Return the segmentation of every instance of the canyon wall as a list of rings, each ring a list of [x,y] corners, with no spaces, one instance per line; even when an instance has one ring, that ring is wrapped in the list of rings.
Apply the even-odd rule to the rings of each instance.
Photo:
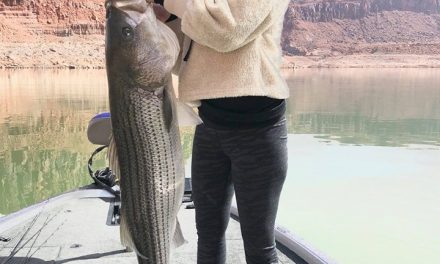
[[[361,19],[369,15],[376,14],[383,11],[405,11],[422,12],[428,14],[440,13],[440,0],[371,0],[349,1],[328,1],[296,1],[291,3],[289,12],[290,11],[294,19],[315,22],[327,22],[332,21],[335,19]]]
[[[296,0],[292,0],[286,13],[282,41],[282,45],[285,55],[318,55],[323,56],[372,53],[440,54],[440,0]],[[95,39],[103,39],[105,20],[104,0],[0,0],[0,41],[31,42],[35,39],[54,42],[53,37],[91,36]]]
[[[291,2],[286,16],[282,41],[283,49],[287,55],[325,55],[367,53],[375,53],[379,52],[390,53],[433,54],[440,54],[440,0],[374,0],[340,1],[335,0],[323,1],[304,0]]]
[[[104,0],[77,0],[73,1],[63,0],[0,0],[0,19],[3,18],[0,23],[15,28],[22,28],[23,32],[33,35],[43,34],[46,35],[69,36],[76,34],[80,35],[91,34],[104,34],[104,23],[105,19],[104,10]]]

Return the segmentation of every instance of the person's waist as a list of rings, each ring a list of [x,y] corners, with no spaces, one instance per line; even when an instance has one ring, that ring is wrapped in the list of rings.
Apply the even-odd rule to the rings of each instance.
[[[245,107],[246,100],[240,101],[240,98],[237,98],[236,104],[245,104],[236,107],[232,104],[221,105],[217,104],[213,104],[208,100],[202,100],[199,109],[199,114],[201,118],[208,127],[231,129],[251,128],[269,125],[278,122],[282,117],[283,119],[286,109],[286,103],[284,99],[272,99],[272,104],[262,109],[255,106]]]

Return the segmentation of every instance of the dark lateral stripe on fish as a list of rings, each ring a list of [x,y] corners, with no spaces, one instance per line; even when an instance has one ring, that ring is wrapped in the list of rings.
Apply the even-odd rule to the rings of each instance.
[[[136,144],[133,139],[140,138],[133,134],[133,129],[129,129],[128,134],[124,134],[126,144],[125,149],[128,155],[127,176],[121,178],[122,182],[126,178],[127,182],[123,182],[123,190],[127,184],[127,186],[131,186],[132,190],[127,190],[128,194],[123,192],[123,203],[126,208],[127,217],[126,218],[129,225],[133,230],[129,231],[134,234],[133,240],[139,240],[135,238],[142,233],[142,229],[139,230],[138,225],[136,222],[141,224],[141,226],[146,226],[154,224],[151,218],[149,219],[140,216],[142,213],[137,215],[135,207],[139,209],[144,207],[139,199],[135,199],[127,197],[133,193],[140,193],[140,186],[144,186],[147,188],[152,188],[151,184],[143,185],[142,178],[130,177],[130,175],[140,175],[141,168],[139,168],[139,163],[136,159],[140,157],[136,152]],[[135,113],[137,109],[136,104],[129,98],[123,101],[123,107],[129,110],[130,113]],[[152,255],[146,252],[153,252],[152,245],[147,244],[142,247],[136,244],[137,250],[144,252],[145,255]],[[133,128],[133,124],[137,124],[132,119],[132,115],[128,115],[128,118],[121,117],[121,120],[124,120],[124,126]],[[144,229],[145,233],[141,236],[151,241],[152,237],[148,234],[147,229]],[[152,208],[151,204],[147,200],[147,208]],[[137,190],[134,189],[136,186]]]
[[[132,112],[134,116],[132,122],[135,129],[133,130],[140,134],[135,137],[139,139],[146,138],[141,135],[141,129],[140,129],[136,120],[143,120],[142,116],[136,116],[144,113],[138,112],[138,108],[142,110],[142,102],[139,107],[137,104],[137,100],[132,99],[131,105],[136,106],[136,109]],[[150,149],[146,148],[145,151],[146,151],[145,155],[140,151],[138,158],[144,159],[140,162],[137,162],[138,168],[136,175],[141,175],[141,169],[139,168],[139,164],[148,164],[148,157],[151,156]],[[146,202],[140,199],[131,199],[138,201],[138,206],[135,208],[144,208],[143,203],[147,204],[147,207],[154,211],[155,199],[151,200],[150,197],[142,197],[147,198]],[[154,190],[154,181],[151,185],[147,180],[145,184],[138,184],[133,186],[139,187],[138,193],[140,193],[144,190],[141,190],[140,186],[145,186],[149,189],[148,193],[152,193]],[[154,226],[158,224],[154,222],[154,218],[151,214],[147,214],[148,216],[148,223],[145,222],[145,219],[141,219],[140,221],[144,227],[149,224]],[[151,250],[154,252],[155,248],[154,247],[156,243],[153,235],[150,239],[153,243]],[[144,229],[146,237],[148,229]],[[133,147],[137,148],[140,144],[137,144]],[[154,258],[149,261],[155,261],[156,259]],[[145,173],[148,174],[147,170]],[[140,178],[143,179],[148,177]]]
[[[163,151],[159,157],[157,157],[159,160],[159,167],[163,167],[166,172],[171,173],[173,181],[173,186],[175,183],[175,171],[171,157],[169,151]],[[155,142],[148,141],[149,146],[166,146],[165,150],[169,148],[172,144],[172,139],[169,137],[165,137],[163,131],[153,131],[152,135],[157,135],[150,138]],[[156,204],[161,206],[161,209],[163,213],[162,215],[158,215],[156,219],[159,223],[155,226],[162,226],[162,231],[165,238],[169,241],[169,237],[165,233],[166,229],[171,227],[164,224],[165,218],[169,218],[169,214],[166,214],[164,210],[164,203],[158,203],[153,195],[153,203],[154,205],[152,209],[153,212],[157,212]],[[166,185],[163,184],[163,180],[161,185],[162,187],[169,186],[170,182],[169,181],[170,177],[164,177],[168,180]],[[167,195],[167,203],[168,211],[170,208],[170,195]],[[172,194],[173,201],[175,201],[175,190]],[[153,179],[153,186],[156,186],[157,182]],[[158,248],[163,248],[159,241]],[[159,112],[153,115],[157,117],[158,114],[160,114],[160,110]],[[140,131],[136,123],[137,130],[138,134]],[[166,257],[161,254],[160,253],[160,257]],[[139,135],[133,135],[133,137],[137,137]],[[151,111],[151,108],[146,110]],[[170,172],[169,168],[173,169]],[[155,162],[153,158],[152,163]],[[132,102],[132,105],[136,104]],[[156,230],[157,233],[160,230]]]
[[[123,141],[127,147],[123,148],[118,147],[118,151],[120,152],[119,157],[120,161],[125,155],[129,161],[135,159],[130,150],[130,146],[132,145],[131,139],[133,139],[133,136],[125,133],[118,133],[118,131],[114,131],[116,137],[118,135],[123,137]],[[135,217],[133,208],[136,206],[133,201],[128,202],[125,198],[126,194],[122,193],[122,202],[124,205],[122,208],[123,212],[127,217],[124,218],[129,231],[132,232],[129,228],[133,226],[132,222]],[[121,168],[121,174],[126,175],[125,177],[121,177],[121,188],[124,189],[124,185],[135,186],[137,185],[133,185],[134,177],[128,177],[128,175],[133,175],[134,172],[130,166],[126,167],[126,173],[124,173],[123,166],[126,166],[125,164],[120,164]],[[122,113],[118,112],[118,120],[124,122],[122,125],[127,127],[129,122],[122,115]],[[130,109],[127,104],[125,104],[126,100],[122,100],[121,105],[122,103],[122,108]]]
[[[134,167],[128,166],[129,171],[129,175],[140,175],[139,162],[133,162],[139,157],[136,152],[134,139],[139,138],[133,135],[133,131],[134,130],[130,129],[128,139],[126,133],[125,136],[127,145],[126,148],[129,154],[129,163]],[[137,199],[130,199],[131,208],[128,208],[130,214],[130,218],[132,222],[129,226],[136,229],[131,231],[136,235],[139,235],[140,231],[137,227],[138,227],[134,221],[140,221],[141,225],[146,226],[154,224],[150,217],[146,218],[141,217],[140,219],[136,219],[137,214],[135,208],[143,208]],[[130,179],[128,186],[131,186],[132,188],[142,186],[138,181],[139,179],[136,177],[125,177]],[[128,105],[124,105],[125,109],[129,109],[131,113],[136,113],[136,107],[129,98],[123,102],[128,102]],[[136,124],[135,120],[131,120],[132,116],[129,115],[124,125],[128,127],[132,127],[132,124]],[[146,250],[145,255],[146,252],[153,252],[152,245],[146,244],[147,248],[141,248],[137,244],[138,250]],[[152,237],[147,233],[147,228],[142,236],[152,241]],[[127,190],[130,192],[135,193],[133,192],[139,193],[140,189],[136,190]],[[153,206],[147,200],[147,207],[150,208]],[[152,188],[151,184],[147,184],[145,188]],[[148,255],[153,255],[150,253],[148,253]],[[126,118],[122,118],[123,121]]]
[[[134,120],[131,120],[132,125],[135,127],[139,135],[134,138],[146,138],[149,146],[154,146],[151,141],[148,141],[149,137],[143,137],[140,129],[136,120],[143,120],[146,122],[142,116],[135,116],[145,114],[141,111],[136,111],[142,109],[143,103],[141,98],[140,106],[136,104],[140,103],[136,100],[137,96],[135,96],[135,99],[131,98],[132,102],[131,103],[132,106],[136,106],[136,110],[132,112],[134,115]],[[158,228],[152,228],[154,233],[156,231],[156,236],[151,236],[150,241],[152,241],[152,249],[150,246],[151,253],[152,259],[148,259],[154,264],[156,260],[157,262],[156,255],[152,252],[161,252],[160,248],[160,242],[154,239],[160,237],[159,233]],[[139,164],[149,164],[153,165],[154,163],[147,161],[152,158],[151,148],[145,148],[146,153],[139,152],[138,158],[147,159],[141,162],[143,163],[136,162],[138,169],[136,175],[141,175],[141,170],[139,170]],[[144,208],[143,203],[148,204],[147,208],[150,208],[152,212],[156,212],[156,206],[157,202],[154,195],[148,197],[143,198],[148,198],[146,202],[139,199],[131,199],[139,201],[137,208]],[[141,179],[151,179],[153,181],[152,184],[146,180],[146,184],[138,185],[133,186],[147,186],[149,189],[148,193],[150,194],[154,193],[154,188],[156,185],[155,181],[155,177],[141,177]],[[147,213],[148,219],[149,224],[153,227],[159,227],[158,219],[159,218]],[[152,110],[148,102],[145,102],[147,106],[147,111],[149,112]],[[140,220],[144,226],[147,226],[144,221]],[[139,144],[135,144],[135,148],[139,146]],[[136,193],[140,193],[144,190],[140,190]],[[145,227],[145,232],[149,231]],[[156,113],[152,113],[153,117]],[[157,247],[159,247],[159,251],[157,251]],[[159,257],[162,258],[161,253]],[[160,258],[158,261],[162,261]],[[149,172],[144,172],[147,174]]]

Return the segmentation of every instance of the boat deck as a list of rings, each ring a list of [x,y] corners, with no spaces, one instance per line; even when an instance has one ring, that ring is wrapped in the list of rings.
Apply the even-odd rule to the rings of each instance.
[[[93,198],[83,198],[81,199],[73,199],[52,208],[42,207],[35,216],[30,217],[27,221],[0,233],[0,237],[10,238],[10,242],[0,242],[0,264],[9,263],[95,263],[137,263],[136,257],[133,252],[127,252],[120,243],[119,236],[119,226],[106,225],[110,206],[109,199]],[[171,263],[180,264],[196,263],[196,243],[197,239],[194,221],[194,209],[187,209],[183,205],[179,214],[179,218],[187,243],[173,252]],[[227,263],[236,264],[246,263],[244,255],[239,223],[231,219],[227,232]],[[280,264],[295,263],[279,251]]]

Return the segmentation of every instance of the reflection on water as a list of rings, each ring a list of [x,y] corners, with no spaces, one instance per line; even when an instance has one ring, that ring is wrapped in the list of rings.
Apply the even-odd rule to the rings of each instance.
[[[93,147],[87,140],[85,131],[89,120],[93,114],[108,108],[105,75],[103,71],[72,72],[64,71],[57,72],[49,71],[2,71],[0,77],[0,213],[5,214],[19,209],[59,193],[90,183],[86,173],[85,165]],[[104,164],[104,156],[97,162],[97,166]]]
[[[440,177],[440,85],[440,71],[428,69],[379,70],[375,69],[301,70],[285,73],[292,93],[288,102],[289,138],[289,171],[280,205],[278,221],[336,260],[342,263],[432,263],[440,249],[440,229],[436,228],[440,218]],[[94,148],[86,139],[87,122],[94,114],[108,109],[105,71],[2,71],[0,77],[0,214],[9,213],[61,192],[90,183],[86,168],[86,162]],[[181,131],[185,158],[191,156],[192,128]],[[103,154],[95,167],[105,166]]]
[[[330,136],[343,143],[388,146],[401,146],[412,143],[440,144],[440,70],[414,69],[409,70],[383,69],[345,69],[343,70],[302,70],[287,76],[288,81],[291,88],[291,99],[289,100],[290,133],[323,134],[324,139]]]

